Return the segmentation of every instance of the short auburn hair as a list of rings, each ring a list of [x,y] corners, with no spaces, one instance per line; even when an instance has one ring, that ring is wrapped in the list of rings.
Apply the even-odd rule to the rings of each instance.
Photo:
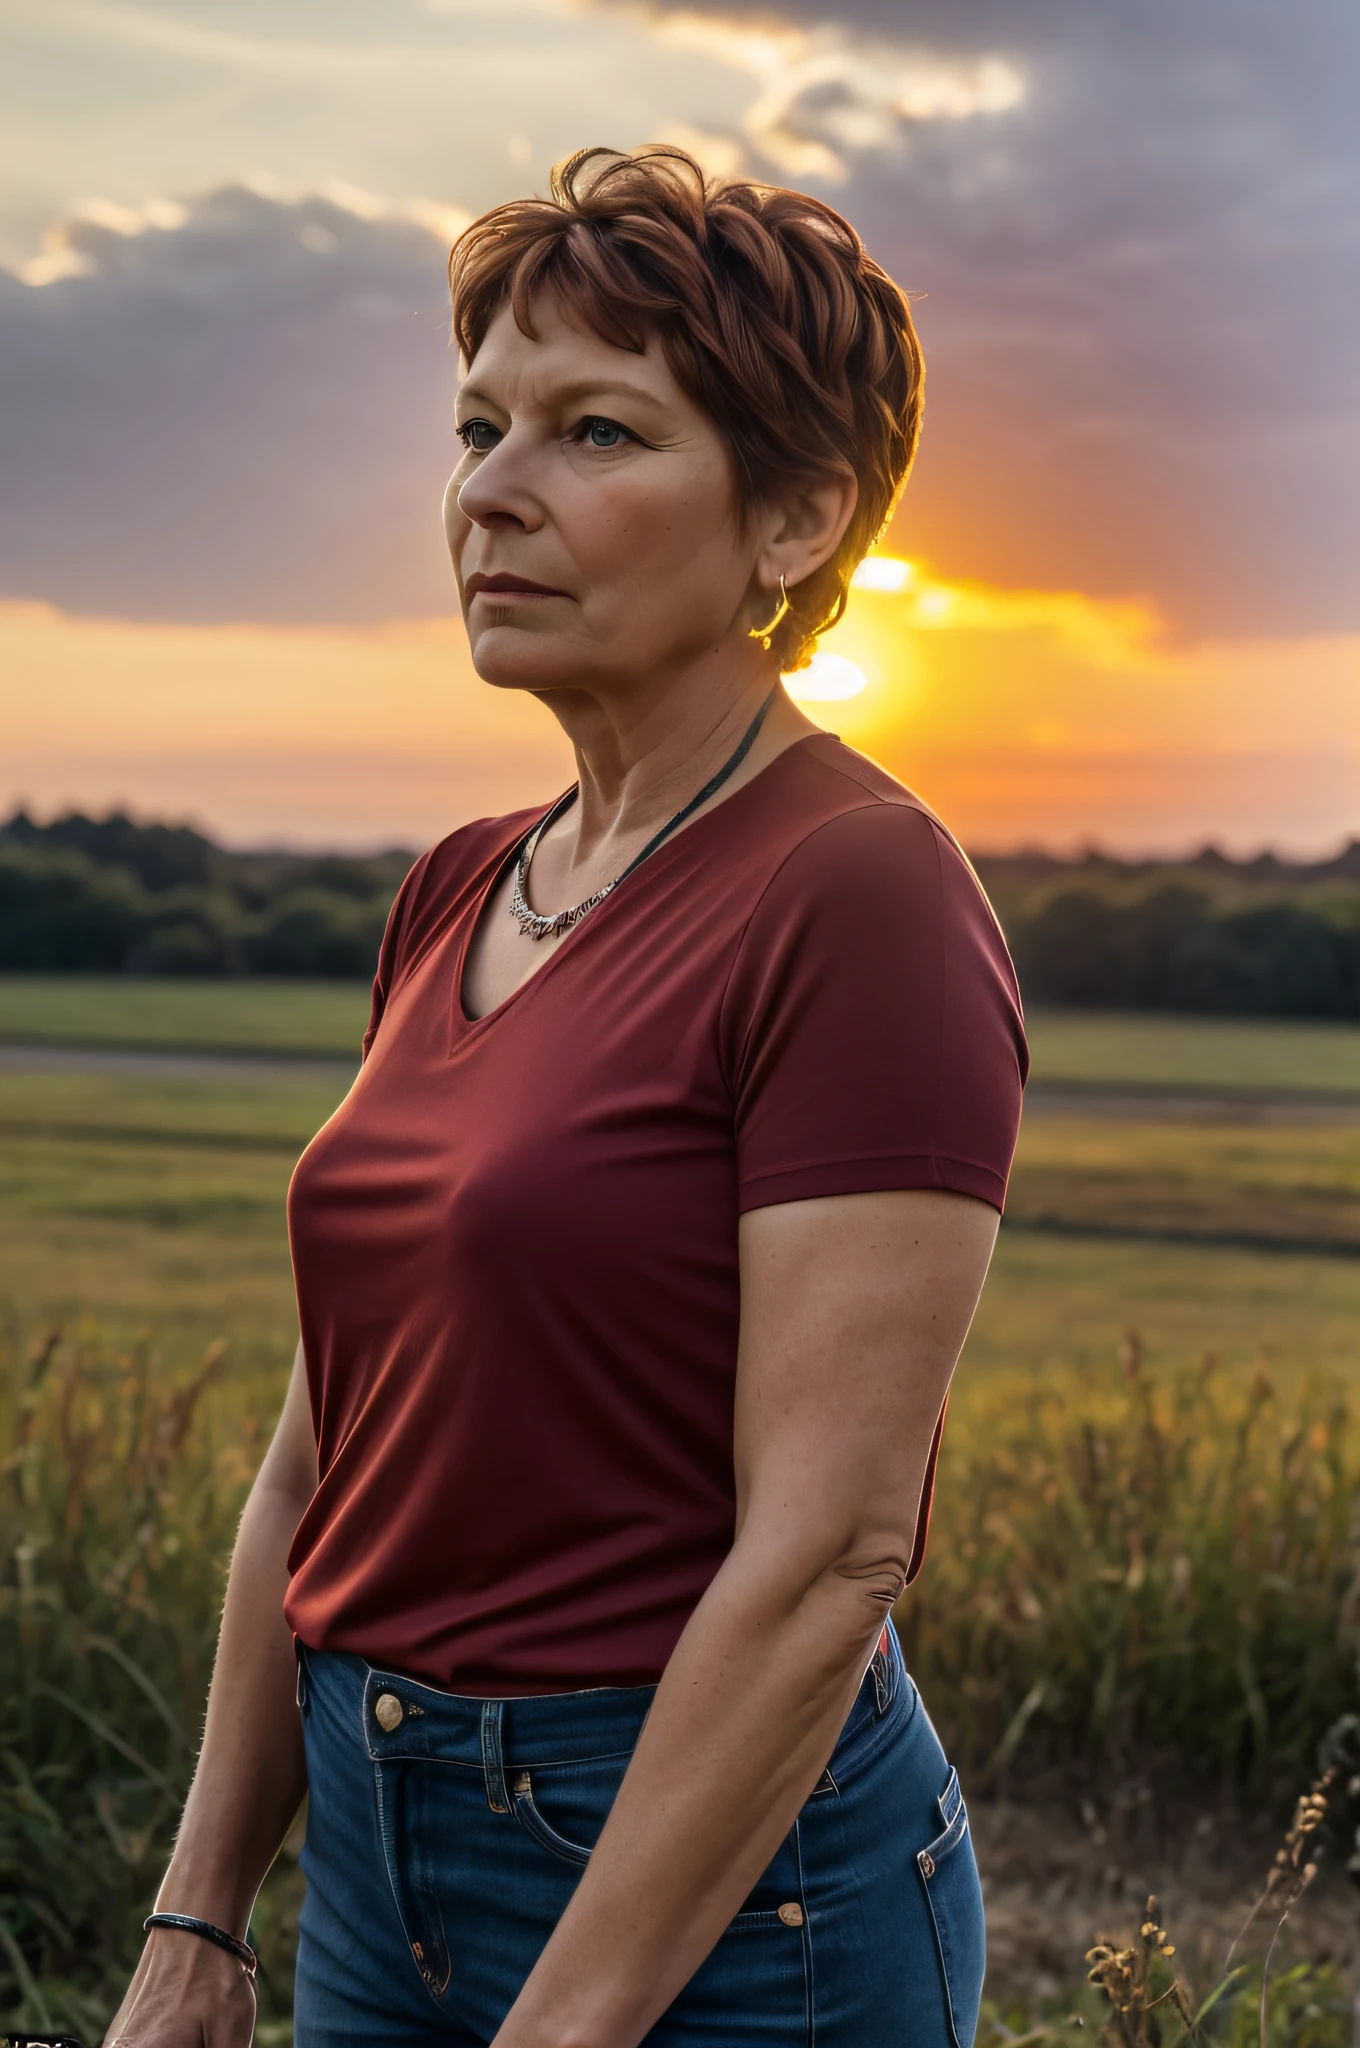
[[[833,209],[806,195],[740,180],[708,180],[694,159],[678,148],[654,145],[628,155],[599,147],[578,152],[552,172],[551,197],[517,200],[494,208],[469,226],[453,247],[449,265],[454,340],[469,361],[507,300],[522,331],[533,337],[532,298],[548,287],[598,335],[640,353],[654,331],[678,383],[713,419],[732,447],[740,509],[776,500],[786,490],[851,470],[859,483],[856,509],[834,557],[789,592],[790,610],[771,638],[785,672],[806,662],[818,634],[843,616],[853,569],[885,527],[908,474],[919,434],[925,370],[906,295],[865,252],[855,230]]]

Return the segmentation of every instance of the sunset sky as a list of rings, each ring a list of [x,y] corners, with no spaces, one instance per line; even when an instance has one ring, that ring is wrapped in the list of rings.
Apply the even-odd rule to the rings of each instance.
[[[865,688],[807,708],[922,791],[969,845],[1329,850],[1360,827],[1360,121],[1360,13],[1351,0],[850,0],[834,9],[794,0],[768,10],[573,0],[0,0],[0,801],[189,817],[235,841],[421,845],[470,816],[552,794],[571,767],[547,713],[489,691],[470,670],[437,515],[454,452],[444,262],[459,223],[496,200],[545,186],[549,164],[585,142],[683,141],[711,168],[800,185],[842,208],[915,301],[930,372],[923,452],[893,529],[825,649],[857,665]]]

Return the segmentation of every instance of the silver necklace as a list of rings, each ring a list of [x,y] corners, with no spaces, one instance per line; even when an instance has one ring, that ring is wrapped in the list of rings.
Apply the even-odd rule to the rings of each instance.
[[[579,785],[566,792],[522,842],[516,864],[515,881],[509,908],[523,935],[536,941],[568,932],[603,901],[733,774],[753,745],[776,693],[777,686],[764,701],[735,751],[707,784],[653,836],[623,871],[586,899],[548,917],[534,913],[526,898],[531,862],[542,835],[578,798]]]

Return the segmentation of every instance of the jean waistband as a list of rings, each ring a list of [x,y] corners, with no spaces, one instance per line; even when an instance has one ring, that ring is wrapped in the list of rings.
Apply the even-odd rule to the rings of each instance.
[[[299,1701],[308,1708],[314,1696],[342,1718],[364,1742],[372,1759],[421,1758],[484,1769],[490,1726],[498,1728],[500,1749],[524,1766],[576,1761],[632,1751],[657,1688],[609,1688],[491,1700],[450,1692],[346,1652],[313,1650],[299,1643]]]
[[[316,1652],[299,1643],[299,1703],[310,1710],[313,1693],[364,1742],[371,1760],[421,1759],[474,1769],[485,1775],[491,1805],[509,1805],[503,1780],[507,1771],[581,1762],[632,1753],[657,1688],[604,1688],[559,1694],[487,1699],[452,1693],[340,1651]],[[882,1715],[895,1697],[904,1673],[900,1648],[890,1623],[882,1633],[850,1719]]]

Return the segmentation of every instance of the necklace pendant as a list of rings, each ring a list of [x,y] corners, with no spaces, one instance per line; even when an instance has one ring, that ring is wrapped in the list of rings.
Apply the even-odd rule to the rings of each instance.
[[[522,862],[517,872],[510,908],[522,935],[535,941],[566,934],[613,891],[615,884],[613,880],[585,901],[548,916],[540,915],[532,910],[525,895],[526,864]]]
[[[778,684],[769,693],[733,754],[707,784],[650,839],[627,867],[586,900],[548,917],[539,916],[528,904],[526,891],[531,861],[544,831],[577,799],[577,790],[567,792],[526,838],[518,854],[510,910],[523,935],[535,941],[567,933],[601,902],[729,779],[749,751],[778,692]]]

